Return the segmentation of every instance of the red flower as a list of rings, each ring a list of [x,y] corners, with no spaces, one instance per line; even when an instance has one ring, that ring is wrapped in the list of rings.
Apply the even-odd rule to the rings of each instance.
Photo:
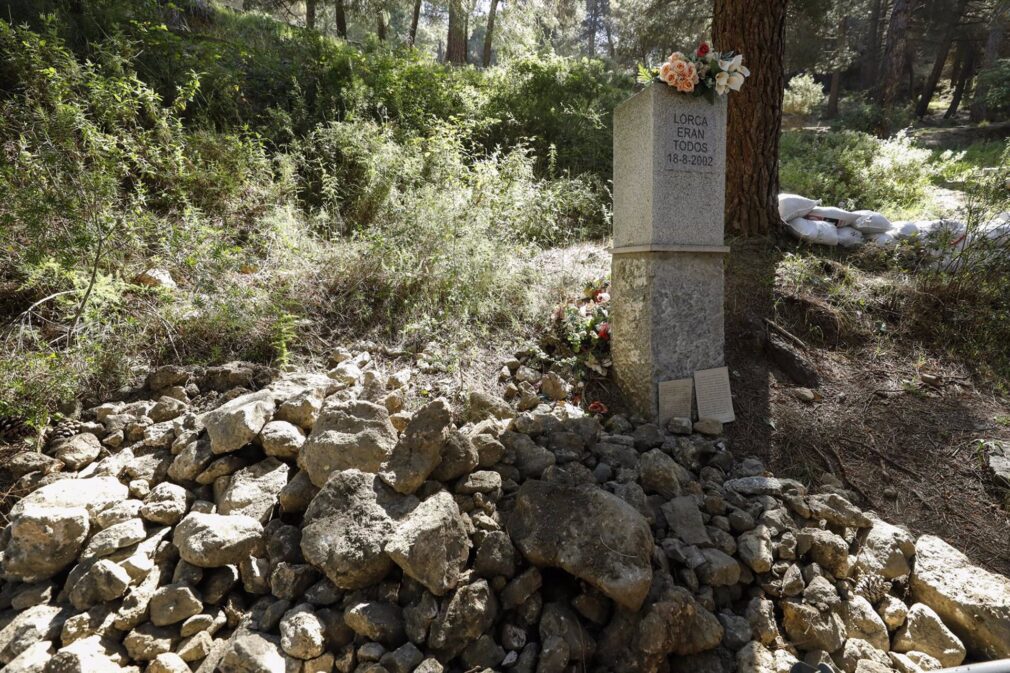
[[[594,401],[589,405],[588,410],[590,413],[599,414],[604,414],[608,413],[608,409],[606,405],[599,401]]]
[[[697,49],[696,53],[698,57],[704,57],[709,53],[710,49],[709,45],[705,42],[702,42]]]
[[[598,325],[597,330],[599,338],[605,340],[609,340],[610,336],[609,327],[609,322],[603,322]]]

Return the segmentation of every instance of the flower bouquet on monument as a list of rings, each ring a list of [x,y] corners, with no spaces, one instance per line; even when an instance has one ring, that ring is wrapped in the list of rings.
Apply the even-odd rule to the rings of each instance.
[[[739,91],[751,71],[743,64],[743,55],[732,52],[719,52],[712,50],[708,44],[704,42],[692,54],[686,55],[680,51],[672,53],[666,61],[655,67],[639,66],[639,81],[644,84],[655,82],[669,86],[678,92],[695,96],[703,96],[713,103],[716,97],[725,95],[730,91]]]

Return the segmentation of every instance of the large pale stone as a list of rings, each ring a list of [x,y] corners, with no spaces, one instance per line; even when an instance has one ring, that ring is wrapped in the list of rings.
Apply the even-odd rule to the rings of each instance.
[[[84,508],[32,507],[25,510],[12,521],[9,530],[10,538],[3,555],[2,571],[5,577],[24,582],[37,582],[54,576],[73,562],[79,553],[89,531],[89,514]]]
[[[450,493],[441,490],[423,502],[408,515],[397,527],[384,550],[405,573],[422,584],[435,595],[440,596],[455,587],[468,557],[470,543],[458,506]]]
[[[269,458],[234,473],[227,487],[218,500],[218,511],[222,514],[238,514],[250,516],[265,524],[269,519],[281,491],[287,485],[289,466],[273,457]]]
[[[631,610],[639,610],[652,582],[651,558],[654,542],[648,522],[636,509],[616,496],[593,485],[574,487],[536,480],[524,482],[517,494],[514,509],[508,521],[508,529],[513,541],[527,559],[535,565],[559,567],[591,584],[621,605]]]
[[[298,456],[298,466],[306,471],[313,483],[318,487],[322,488],[333,471],[354,469],[376,473],[390,456],[397,441],[396,431],[390,422],[388,412],[385,407],[366,401],[343,402],[333,399],[326,403],[311,433]]]
[[[69,508],[85,508],[92,518],[106,508],[129,497],[129,488],[114,477],[95,477],[86,479],[62,479],[42,487],[21,499],[12,507],[9,516],[11,520],[17,517],[27,508],[31,506]]]
[[[275,409],[275,402],[272,394],[268,391],[260,391],[238,397],[203,415],[202,422],[210,438],[212,451],[216,454],[228,453],[240,449],[256,437],[272,416]]]
[[[881,520],[872,513],[867,515],[872,525],[859,548],[859,552],[856,559],[855,568],[861,574],[870,575],[877,574],[886,579],[895,579],[909,574],[910,570],[909,560],[915,553],[914,538],[905,530]]]
[[[0,630],[0,664],[7,664],[15,657],[40,641],[53,640],[59,636],[63,624],[70,615],[71,611],[48,605],[37,605],[19,613]]]
[[[881,618],[866,599],[861,596],[854,596],[850,601],[843,603],[841,612],[845,625],[848,638],[857,638],[865,640],[879,650],[887,651],[889,647],[889,638],[887,628]]]
[[[381,478],[395,490],[404,494],[413,493],[428,477],[442,460],[442,451],[446,442],[451,421],[451,414],[449,406],[445,400],[438,399],[428,404],[416,412],[401,435],[380,473]]]
[[[895,634],[892,646],[894,651],[902,653],[913,651],[923,652],[936,658],[945,667],[957,666],[964,660],[966,653],[964,645],[945,625],[939,616],[929,607],[921,603],[916,603],[910,607],[905,623]]]
[[[356,470],[346,470],[333,473],[321,490],[313,499],[305,513],[301,549],[306,560],[323,571],[334,584],[343,589],[356,589],[369,586],[384,578],[394,564],[383,549],[395,529],[396,521],[417,505],[417,498],[398,494],[381,481],[377,475]]]
[[[190,512],[175,528],[173,541],[182,559],[198,567],[209,568],[238,564],[247,557],[261,554],[264,548],[263,529],[259,521],[244,515],[225,515]]]
[[[913,599],[928,606],[937,613],[946,625],[960,637],[971,654],[984,659],[1010,658],[1010,579],[989,572],[970,563],[966,556],[937,537],[924,534],[915,544],[915,569],[911,577],[910,586]]]

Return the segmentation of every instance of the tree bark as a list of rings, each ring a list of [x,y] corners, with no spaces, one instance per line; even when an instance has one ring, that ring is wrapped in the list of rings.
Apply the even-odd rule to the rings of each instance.
[[[908,93],[906,75],[910,57],[909,32],[912,12],[914,11],[917,0],[895,0],[888,27],[877,98],[886,111],[891,108]]]
[[[880,27],[883,21],[882,16],[885,8],[882,0],[874,0],[870,16],[868,35],[868,47],[863,60],[862,76],[864,89],[876,86],[879,72],[880,42]]]
[[[932,69],[926,80],[922,93],[916,107],[915,113],[920,119],[926,115],[930,103],[934,95],[952,46],[956,31],[967,7],[968,0],[960,0],[950,21],[946,24]]]
[[[713,40],[719,50],[743,53],[751,73],[741,91],[729,94],[729,117],[726,141],[726,221],[729,232],[745,235],[760,235],[768,232],[779,219],[777,203],[778,187],[779,139],[782,117],[782,105],[784,86],[784,32],[787,0],[715,0]]]
[[[591,57],[595,56],[596,50],[596,40],[600,19],[600,0],[586,0],[586,36],[587,40],[586,51],[587,55]]]
[[[315,29],[316,11],[316,0],[306,0],[305,24],[307,29]]]
[[[346,21],[345,4],[344,0],[334,0],[335,20],[336,30],[339,37],[343,38],[347,38],[347,28]]]
[[[975,70],[975,48],[967,38],[962,44],[964,54],[961,60],[962,64],[954,90],[951,103],[948,109],[944,115],[944,119],[949,119],[955,116]]]
[[[461,65],[466,63],[466,41],[467,37],[462,0],[449,0],[448,28],[446,46],[446,61],[452,64]]]
[[[980,69],[980,73],[993,67],[999,57],[1006,26],[1007,15],[1010,11],[1010,3],[1006,0],[1001,0],[994,9],[994,13],[990,22],[989,28]],[[970,111],[970,121],[977,122],[989,119],[990,115],[987,103],[985,99],[988,92],[988,85],[983,81],[977,81]]]
[[[419,22],[419,19],[422,6],[422,0],[415,0],[408,37],[408,42],[410,46],[414,46],[416,39]]]
[[[387,27],[384,11],[379,11],[377,15],[377,21],[376,28],[377,36],[380,41],[387,41]]]
[[[485,68],[490,67],[492,55],[493,34],[495,25],[496,11],[500,0],[491,0],[488,16],[487,25],[483,49],[483,65]]]
[[[840,60],[840,55],[844,50],[846,46],[848,16],[842,16],[839,22],[836,45],[836,63],[831,77],[827,107],[825,114],[825,118],[830,119],[837,117],[838,113],[840,88],[843,66]]]

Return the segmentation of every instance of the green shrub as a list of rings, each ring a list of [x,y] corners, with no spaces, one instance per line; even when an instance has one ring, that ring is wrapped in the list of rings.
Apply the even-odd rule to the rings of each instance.
[[[785,131],[781,138],[780,181],[783,191],[796,192],[825,203],[849,208],[878,210],[893,215],[903,211],[923,216],[932,205],[928,197],[928,188],[933,179],[943,174],[948,158],[933,158],[929,150],[916,147],[905,132],[886,140],[881,140],[869,134],[855,131],[839,131],[828,133],[805,131]]]
[[[914,119],[913,107],[911,103],[886,110],[871,98],[869,94],[853,94],[841,98],[839,105],[839,115],[833,122],[834,127],[864,132],[869,130],[892,129],[900,129],[909,127]]]
[[[980,72],[977,79],[979,87],[985,86],[985,101],[989,109],[990,114],[1005,114],[1010,112],[1010,59],[1000,59],[991,67]]]
[[[812,75],[804,73],[791,78],[784,93],[783,106],[783,112],[787,114],[807,117],[814,113],[823,103],[824,99],[823,89],[814,79]]]

